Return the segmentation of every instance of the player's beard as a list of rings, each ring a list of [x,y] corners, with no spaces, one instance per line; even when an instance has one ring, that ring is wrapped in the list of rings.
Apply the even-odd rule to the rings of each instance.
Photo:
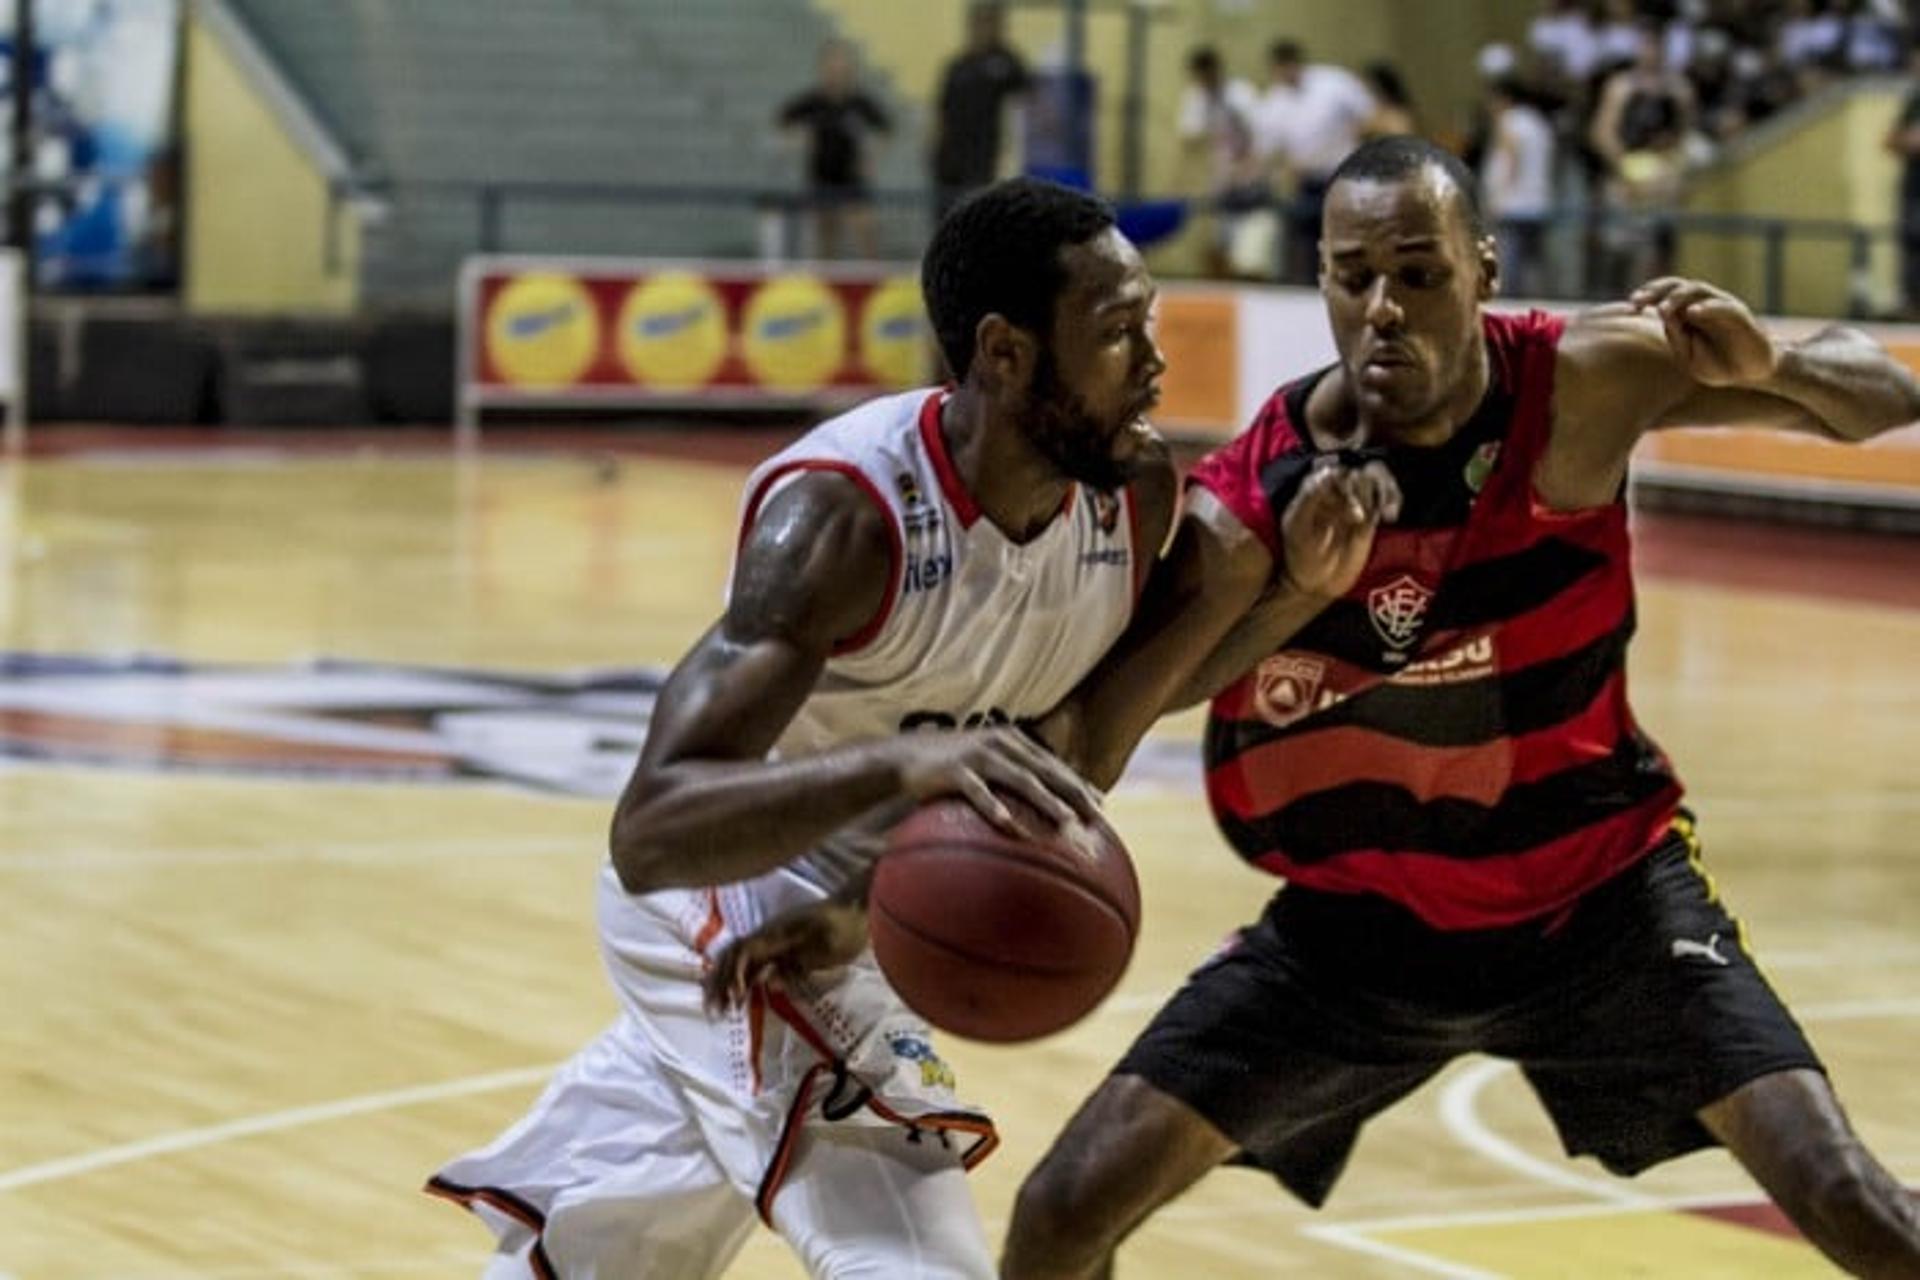
[[[1041,352],[1023,418],[1030,441],[1068,478],[1107,492],[1118,490],[1132,478],[1133,462],[1114,457],[1115,437],[1130,424],[1103,425],[1080,397],[1070,392],[1059,379],[1051,352]]]

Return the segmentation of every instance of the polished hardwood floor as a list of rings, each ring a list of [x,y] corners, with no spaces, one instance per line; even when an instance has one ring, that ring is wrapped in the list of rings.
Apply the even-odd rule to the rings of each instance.
[[[440,1160],[495,1133],[614,1008],[596,956],[589,901],[609,803],[638,737],[650,670],[670,664],[718,606],[742,468],[666,448],[633,452],[492,450],[475,459],[369,437],[354,448],[88,446],[0,464],[0,732],[0,1274],[19,1280],[473,1276],[487,1253],[480,1226],[415,1189]],[[1689,779],[1711,863],[1778,985],[1804,1017],[1861,1129],[1898,1172],[1920,1180],[1920,866],[1914,834],[1920,821],[1920,545],[1652,519],[1643,523],[1643,623],[1631,671],[1640,714]],[[1799,1276],[1829,1272],[1755,1208],[1756,1193],[1723,1154],[1700,1154],[1627,1184],[1562,1156],[1519,1076],[1498,1062],[1465,1061],[1372,1126],[1327,1210],[1310,1215],[1256,1174],[1224,1171],[1154,1220],[1122,1257],[1125,1276]],[[1192,715],[1165,723],[1111,809],[1143,872],[1147,916],[1136,961],[1116,998],[1070,1034],[1020,1049],[948,1044],[965,1093],[998,1113],[1006,1145],[974,1178],[979,1207],[997,1234],[1023,1171],[1164,995],[1270,888],[1222,849],[1199,799]],[[798,1276],[776,1239],[759,1235],[737,1263],[742,1277]]]

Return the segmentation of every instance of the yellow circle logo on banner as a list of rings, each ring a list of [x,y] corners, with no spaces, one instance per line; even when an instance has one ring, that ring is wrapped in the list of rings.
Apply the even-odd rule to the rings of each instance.
[[[511,385],[533,387],[558,387],[576,382],[592,363],[600,345],[601,328],[591,295],[577,279],[557,274],[533,273],[515,278],[494,296],[485,327],[486,349],[496,370]]]
[[[627,296],[620,313],[616,349],[625,368],[637,382],[668,390],[700,387],[712,379],[725,357],[728,337],[724,302],[703,277],[689,271],[666,272],[637,284]]]
[[[928,378],[928,360],[922,301],[918,281],[905,275],[883,282],[868,296],[861,325],[861,362],[882,384],[896,388],[913,387]]]
[[[770,280],[754,293],[746,307],[742,327],[742,353],[751,372],[763,385],[780,390],[811,390],[824,384],[841,368],[846,356],[846,318],[844,305],[839,296],[818,278],[795,274]]]

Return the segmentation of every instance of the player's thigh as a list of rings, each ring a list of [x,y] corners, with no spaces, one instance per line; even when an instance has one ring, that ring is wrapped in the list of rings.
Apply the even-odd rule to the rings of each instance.
[[[813,1276],[825,1280],[914,1277],[918,1280],[984,1280],[995,1275],[991,1255],[957,1150],[935,1133],[914,1134],[900,1128],[845,1124],[810,1126],[794,1165],[771,1205],[772,1223]]]
[[[1614,1172],[1631,1174],[1716,1140],[1702,1121],[1703,1109],[1750,1083],[1782,1072],[1820,1073],[1816,1054],[1745,945],[1742,928],[1705,872],[1689,821],[1683,818],[1668,841],[1615,881],[1594,892],[1567,926],[1569,956],[1578,955],[1578,963],[1543,965],[1568,975],[1550,1000],[1505,1026],[1490,1050],[1520,1060],[1570,1152],[1595,1155]]]

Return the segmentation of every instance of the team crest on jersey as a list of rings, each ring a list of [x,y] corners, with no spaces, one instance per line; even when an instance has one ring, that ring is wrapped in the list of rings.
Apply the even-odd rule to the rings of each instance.
[[[202,665],[157,658],[121,660],[0,653],[0,765],[9,760],[91,768],[273,776],[299,780],[445,784],[507,782],[575,795],[605,797],[617,795],[638,753],[664,673],[653,669],[546,674],[330,661],[280,665]]]
[[[1118,526],[1121,502],[1115,494],[1097,489],[1092,491],[1092,503],[1097,526],[1101,534],[1109,536],[1114,534]]]
[[[1253,709],[1262,720],[1278,728],[1289,725],[1313,712],[1327,668],[1323,661],[1291,653],[1279,653],[1266,658],[1256,669],[1253,694]]]
[[[909,508],[917,506],[923,501],[921,492],[913,475],[909,471],[903,470],[896,474],[895,481],[896,489],[903,506]]]
[[[1419,636],[1434,591],[1409,575],[1403,574],[1391,581],[1370,591],[1367,598],[1369,616],[1376,631],[1389,646],[1388,661],[1405,661],[1406,651]]]
[[[1500,441],[1487,441],[1478,447],[1465,465],[1462,478],[1470,492],[1477,495],[1494,469],[1500,450]]]

